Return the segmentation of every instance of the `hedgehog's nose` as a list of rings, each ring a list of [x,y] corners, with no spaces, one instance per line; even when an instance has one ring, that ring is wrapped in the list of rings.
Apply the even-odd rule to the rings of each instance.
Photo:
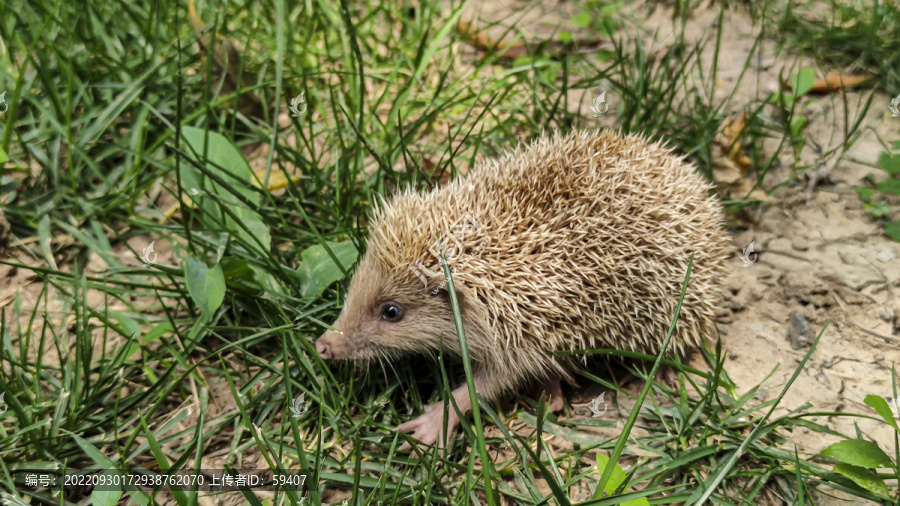
[[[316,350],[322,359],[327,360],[334,358],[333,346],[328,334],[331,332],[326,332],[317,340],[316,345]]]

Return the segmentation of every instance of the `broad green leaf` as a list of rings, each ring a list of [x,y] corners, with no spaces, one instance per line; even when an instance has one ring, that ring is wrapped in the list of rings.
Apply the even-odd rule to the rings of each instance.
[[[877,163],[878,167],[888,173],[893,175],[900,174],[900,154],[894,154],[892,155],[887,152],[880,152]]]
[[[627,476],[623,469],[617,463],[612,474],[604,489],[607,495],[612,495],[615,491],[625,480]],[[603,453],[597,453],[597,468],[601,475],[610,458]],[[637,498],[620,503],[625,506],[649,506],[649,501],[645,498]],[[601,498],[603,494],[595,493],[594,498]],[[621,493],[627,492],[628,488],[627,485]]]
[[[864,400],[866,404],[870,406],[884,419],[886,423],[890,425],[898,432],[900,432],[895,416],[891,408],[885,399],[879,396],[870,394],[866,396]]]
[[[2,147],[0,147],[0,164],[6,163],[9,159],[8,155]]]
[[[149,495],[145,492],[141,490],[129,490],[130,499],[139,506],[150,506],[150,499]],[[131,501],[127,505],[131,506]],[[154,506],[158,503],[153,502]]]
[[[233,257],[223,257],[220,262],[224,275],[227,280],[238,280],[248,282],[254,282],[254,273],[247,260],[240,259]]]
[[[613,35],[619,27],[619,23],[614,18],[608,17],[604,17],[593,21],[592,27],[598,30],[599,34],[604,37]]]
[[[239,226],[231,217],[226,217],[226,227],[242,240],[251,248],[264,254],[268,254],[271,246],[271,237],[268,228],[262,220],[259,214],[248,208],[240,206],[235,206],[233,210],[239,221],[244,227]],[[262,245],[257,244],[257,239]],[[243,230],[245,226],[247,230]]]
[[[626,479],[626,474],[622,468],[617,464],[616,464],[612,474],[604,489],[606,493],[611,495]],[[596,457],[598,471],[602,472],[606,467],[609,461],[609,457],[599,452]],[[628,490],[626,487],[623,492]]]
[[[808,93],[812,88],[815,81],[815,74],[812,68],[804,68],[794,77],[792,89],[796,97],[800,97]]]
[[[883,193],[896,195],[900,195],[900,179],[889,178],[883,181],[877,185],[878,189]]]
[[[230,287],[246,293],[258,293],[261,291],[274,294],[282,294],[286,293],[283,285],[269,272],[265,269],[251,264],[248,261],[232,257],[225,257],[220,261],[226,279],[229,283]]]
[[[280,282],[272,273],[260,267],[251,264],[254,274],[254,278],[256,282],[265,292],[273,294],[281,294],[286,293],[284,286],[284,283]]]
[[[802,131],[806,124],[806,120],[805,116],[799,116],[790,121],[790,131],[793,137],[799,137]]]
[[[839,442],[828,447],[821,452],[824,455],[833,457],[843,463],[868,468],[892,468],[894,465],[890,458],[874,443],[869,441],[856,439],[850,439]]]
[[[582,12],[572,18],[571,17],[571,22],[581,28],[585,28],[590,24],[593,19],[593,17],[590,13],[586,12]]]
[[[601,15],[606,16],[610,16],[618,12],[623,6],[625,2],[621,1],[616,2],[606,3],[601,4],[599,11]]]
[[[861,467],[848,464],[840,464],[834,467],[834,471],[848,478],[861,487],[885,498],[889,498],[889,489],[883,480],[879,479],[876,473],[872,470]]]
[[[184,268],[185,272],[185,280],[189,294],[205,316],[210,319],[223,302],[225,291],[225,279],[221,267],[218,263],[211,269],[206,266],[204,262],[191,254],[186,260]]]
[[[885,225],[885,234],[890,238],[895,241],[900,242],[900,220],[889,222]]]
[[[208,166],[209,170],[216,173],[224,182],[246,198],[257,204],[260,196],[252,188],[251,180],[252,172],[242,153],[224,136],[216,132],[206,132],[205,130],[193,127],[185,126],[182,130],[182,136],[199,158],[203,156],[204,150],[204,142],[208,139],[207,159],[212,163]],[[231,195],[230,191],[211,181],[205,189],[226,198]]]
[[[608,62],[612,61],[616,58],[616,54],[612,51],[604,49],[599,49],[595,52],[591,54],[600,62]]]
[[[198,205],[207,219],[203,220],[205,225],[212,229],[211,223],[224,218],[225,229],[232,234],[253,251],[265,255],[269,253],[271,246],[270,232],[258,212],[239,199],[238,194],[255,207],[259,205],[260,196],[252,187],[252,172],[241,152],[226,138],[217,132],[209,132],[193,127],[183,127],[182,131],[184,140],[199,159],[203,156],[205,145],[208,162],[206,170],[217,175],[222,182],[218,183],[188,163],[181,164],[182,178],[182,185],[188,197]],[[207,195],[215,195],[224,203],[221,205]],[[222,211],[221,206],[225,207],[234,214],[235,218]]]
[[[854,189],[857,193],[860,199],[865,202],[869,202],[872,198],[874,193],[874,189],[866,187],[856,186],[855,185]]]
[[[571,32],[569,32],[563,31],[558,34],[559,41],[565,43],[569,43],[573,41],[573,36]]]
[[[301,297],[305,298],[310,297],[314,298],[319,297],[330,284],[344,278],[344,274],[321,245],[314,245],[304,251],[301,255],[302,262],[298,269],[301,282]],[[340,243],[326,243],[344,268],[349,271],[350,267],[355,263],[359,253],[351,240]]]
[[[880,218],[885,217],[890,215],[890,208],[885,201],[881,200],[882,201],[873,202],[864,205],[864,209],[866,209],[873,217]]]

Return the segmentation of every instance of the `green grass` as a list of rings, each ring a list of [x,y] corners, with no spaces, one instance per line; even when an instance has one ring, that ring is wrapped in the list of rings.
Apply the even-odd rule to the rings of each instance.
[[[861,74],[874,76],[876,85],[891,96],[895,95],[900,86],[900,7],[894,2],[883,2],[879,0],[857,0],[846,2],[833,0],[775,1],[765,0],[765,2],[748,2],[752,6],[772,8],[755,11],[765,14],[761,21],[772,28],[771,33],[778,38],[783,46],[813,56],[824,69],[837,69],[846,74]]]
[[[761,10],[764,14],[759,21],[765,26],[777,27],[768,33],[778,40],[781,47],[813,57],[822,74],[836,69],[845,75],[866,75],[872,78],[865,86],[883,91],[891,104],[872,103],[873,96],[860,96],[854,108],[857,112],[854,118],[848,115],[848,93],[840,92],[844,114],[843,121],[842,144],[824,153],[816,147],[821,161],[835,156],[839,162],[845,159],[852,159],[853,141],[872,133],[864,125],[864,119],[873,105],[876,110],[883,108],[883,121],[892,120],[889,108],[900,95],[900,6],[893,2],[881,2],[877,0],[862,0],[850,2],[820,1],[791,1],[784,2],[765,2],[773,8]],[[877,183],[869,176],[866,186],[856,188],[868,211],[884,228],[886,236],[900,242],[900,222],[896,213],[885,199],[873,198],[872,193],[876,188],[881,196],[900,195],[900,186],[895,183],[900,168],[892,157],[897,146],[889,147],[893,140],[882,141],[884,152],[872,167],[887,173],[887,180]],[[807,123],[799,117],[790,130],[800,132]]]
[[[722,121],[739,108],[749,110],[745,143],[761,184],[778,158],[804,138],[795,128],[796,102],[761,94],[748,103],[714,99],[716,69],[700,66],[700,51],[721,48],[718,31],[694,45],[677,28],[664,46],[643,47],[626,9],[615,9],[614,50],[607,54],[532,55],[507,66],[489,54],[458,64],[456,52],[467,47],[453,27],[461,13],[430,2],[417,3],[413,19],[405,2],[197,2],[200,15],[215,33],[215,46],[200,50],[184,3],[90,3],[85,6],[41,0],[0,6],[0,36],[6,49],[0,61],[0,79],[10,109],[1,117],[2,148],[10,157],[0,174],[0,198],[16,244],[3,263],[31,273],[39,289],[24,287],[3,309],[0,324],[0,387],[9,410],[0,418],[0,488],[6,501],[105,503],[116,499],[76,487],[61,495],[14,485],[11,472],[18,468],[200,469],[200,457],[217,451],[226,466],[241,469],[251,456],[258,467],[314,469],[317,476],[307,491],[310,503],[347,499],[352,504],[499,504],[499,498],[521,504],[611,504],[646,496],[653,503],[752,503],[770,490],[802,505],[813,486],[883,503],[889,501],[807,456],[783,450],[786,432],[799,426],[830,434],[805,408],[774,418],[778,399],[756,403],[757,387],[739,392],[728,378],[720,348],[704,350],[709,372],[681,368],[679,393],[651,380],[620,438],[604,439],[585,429],[612,424],[611,420],[559,419],[529,398],[517,411],[481,403],[480,418],[502,429],[503,438],[485,437],[470,416],[443,455],[429,449],[416,458],[396,450],[406,439],[390,430],[444,396],[463,375],[454,364],[398,362],[389,370],[358,371],[351,365],[324,363],[311,343],[336,318],[352,266],[365,247],[365,217],[376,197],[407,184],[429,189],[442,177],[547,131],[591,125],[590,111],[571,112],[567,92],[609,84],[616,99],[610,108],[622,130],[664,140],[713,176],[712,142]],[[236,41],[240,90],[215,70],[213,53],[227,41]],[[293,177],[282,190],[269,192],[252,183],[245,153],[269,148],[249,160],[266,181]],[[278,117],[302,91],[308,112],[281,125]],[[582,378],[616,392],[614,408],[630,395],[589,369]],[[574,444],[574,451],[553,455],[541,434],[553,434]],[[841,155],[851,149],[864,126],[854,121],[843,134]],[[148,267],[135,258],[153,241],[160,261]],[[292,400],[303,393],[310,407],[301,417],[291,416]],[[535,430],[510,433],[502,422],[514,416]],[[754,205],[741,194],[725,198],[731,211]],[[596,492],[602,474],[611,476],[604,490],[627,494],[607,499]],[[132,493],[131,501],[151,505],[165,494]],[[175,493],[177,504],[198,504],[195,492]],[[617,455],[598,472],[597,451]],[[299,505],[301,492],[274,498]],[[592,352],[635,359],[632,353],[605,350]],[[761,149],[769,138],[779,141],[775,152]],[[249,107],[233,98],[252,93]],[[647,435],[630,434],[639,422]],[[163,213],[177,204],[173,219]]]

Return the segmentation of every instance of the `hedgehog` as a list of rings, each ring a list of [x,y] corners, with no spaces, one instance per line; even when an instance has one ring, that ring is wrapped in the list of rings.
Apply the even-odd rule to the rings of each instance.
[[[589,130],[542,137],[495,160],[477,163],[466,175],[423,195],[410,188],[374,206],[367,248],[348,286],[344,306],[333,326],[316,341],[316,350],[323,359],[350,359],[362,364],[393,359],[409,354],[460,356],[460,347],[441,259],[441,250],[452,274],[477,393],[490,403],[530,382],[539,384],[549,396],[551,411],[563,410],[562,379],[574,384],[573,371],[583,364],[572,351],[607,348],[658,355],[674,315],[691,256],[694,264],[669,352],[683,354],[700,345],[714,330],[715,310],[730,242],[720,204],[711,194],[711,185],[685,160],[659,142],[653,143],[641,136]],[[395,428],[426,444],[444,443],[442,402],[427,406],[424,414]],[[466,382],[452,392],[460,414],[472,409]],[[452,407],[448,410],[447,435],[459,424],[459,414]]]

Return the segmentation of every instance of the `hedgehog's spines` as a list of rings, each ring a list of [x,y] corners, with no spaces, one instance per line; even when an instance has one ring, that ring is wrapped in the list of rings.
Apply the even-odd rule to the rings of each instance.
[[[474,344],[473,358],[485,367],[507,368],[511,375],[557,373],[561,359],[551,357],[553,351],[608,347],[657,354],[674,313],[691,250],[698,253],[672,349],[680,353],[699,344],[711,332],[714,312],[709,299],[715,297],[721,282],[728,238],[724,231],[719,203],[706,197],[711,186],[684,160],[658,139],[652,142],[639,135],[620,136],[604,131],[587,131],[536,139],[495,160],[484,161],[440,189],[419,196],[410,188],[377,206],[367,253],[393,272],[392,279],[407,280],[404,286],[423,287],[410,267],[419,262],[437,272],[440,266],[430,251],[440,233],[447,252],[449,241],[458,241],[465,250],[488,243],[453,274],[458,289],[467,291],[471,314],[466,319],[468,340]],[[471,217],[481,229],[462,227],[452,238],[448,235],[456,224]],[[443,278],[442,272],[431,280],[438,284]],[[468,325],[481,330],[470,333]],[[455,335],[452,327],[444,333]]]

